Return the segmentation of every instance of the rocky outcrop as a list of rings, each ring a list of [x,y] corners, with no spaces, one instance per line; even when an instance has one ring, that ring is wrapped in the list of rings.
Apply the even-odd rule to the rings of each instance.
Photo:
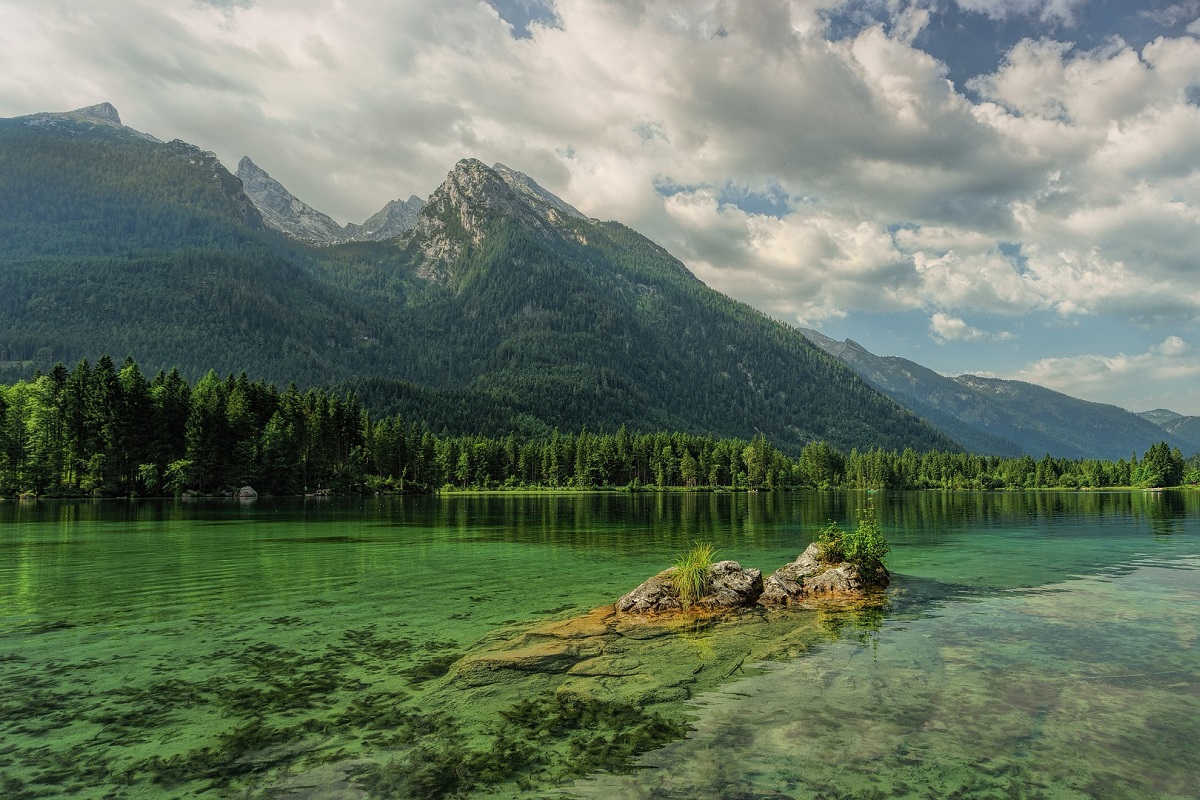
[[[711,570],[711,591],[697,602],[700,607],[711,610],[732,609],[753,605],[763,591],[764,587],[761,571],[753,568],[744,568],[736,561],[726,560],[715,563]]]
[[[244,191],[260,212],[264,221],[269,227],[300,240],[315,244],[333,244],[351,241],[351,235],[334,220],[295,197],[279,182],[258,166],[248,157],[243,157],[239,163],[236,175],[242,182]]]
[[[675,569],[669,568],[648,579],[616,602],[616,609],[621,612],[639,614],[668,612],[682,610],[672,580]]]
[[[870,589],[886,587],[889,580],[887,571],[881,567],[879,575],[869,582],[865,579],[856,566],[848,562],[830,564],[823,560],[823,547],[815,541],[793,562],[779,569],[764,581],[764,589],[757,601],[763,606],[801,605],[813,600],[841,597],[860,596]]]
[[[697,608],[709,611],[740,608],[753,605],[763,590],[763,582],[760,570],[743,568],[737,561],[727,560],[715,563],[711,568],[711,590],[696,602]],[[647,580],[617,601],[616,608],[620,612],[638,614],[656,614],[683,610],[673,580],[675,569],[669,568]]]
[[[500,164],[490,167],[473,158],[461,159],[421,210],[411,236],[421,254],[417,269],[418,276],[436,283],[448,283],[453,280],[452,267],[467,245],[480,245],[491,224],[498,219],[515,220],[524,229],[551,240],[570,234],[569,220],[585,218],[579,211],[541,187],[528,176]]]
[[[104,126],[134,137],[157,143],[162,143],[157,138],[124,125],[116,108],[110,102],[103,102],[98,104],[65,112],[43,112],[15,118],[32,127],[61,127],[65,125]]]
[[[397,199],[389,202],[378,212],[370,217],[360,226],[351,224],[346,227],[355,240],[381,241],[397,237],[415,228],[417,223],[419,213],[426,203],[414,194],[406,201]]]
[[[772,607],[795,605],[801,606],[833,600],[861,600],[872,590],[885,588],[890,580],[886,569],[881,568],[878,574],[866,579],[857,567],[849,562],[826,563],[821,545],[814,542],[793,562],[781,568],[764,580],[760,570],[742,567],[738,562],[729,560],[718,562],[712,566],[710,591],[695,603],[694,611],[709,612],[738,609],[757,605]],[[647,580],[617,601],[615,607],[618,612],[639,615],[656,615],[683,611],[673,580],[675,569],[669,568]]]

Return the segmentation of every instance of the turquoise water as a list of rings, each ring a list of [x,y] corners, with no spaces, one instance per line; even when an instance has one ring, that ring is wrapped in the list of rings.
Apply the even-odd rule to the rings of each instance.
[[[991,494],[515,495],[226,502],[0,502],[0,797],[310,797],[435,796],[760,797],[1193,797],[1200,768],[1200,495],[1140,492]],[[765,615],[676,634],[624,652],[637,675],[601,678],[532,674],[467,689],[455,675],[460,658],[541,621],[569,618],[612,600],[669,563],[695,539],[715,541],[723,556],[769,571],[793,559],[829,518],[846,523],[864,502],[874,502],[892,546],[890,603],[883,612]],[[699,676],[663,684],[671,672]]]

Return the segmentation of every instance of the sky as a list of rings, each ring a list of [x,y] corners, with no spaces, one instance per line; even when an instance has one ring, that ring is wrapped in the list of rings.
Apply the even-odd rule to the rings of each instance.
[[[461,157],[518,168],[591,217],[622,221],[664,246],[709,285],[790,324],[857,341],[879,355],[899,355],[949,375],[969,373],[1032,381],[1075,396],[1140,411],[1159,407],[1200,415],[1200,0],[704,0],[105,0],[0,0],[0,118],[113,102],[127,125],[166,140],[180,138],[215,152],[230,169],[246,154],[300,198],[342,222],[362,222],[391,199],[429,195]]]

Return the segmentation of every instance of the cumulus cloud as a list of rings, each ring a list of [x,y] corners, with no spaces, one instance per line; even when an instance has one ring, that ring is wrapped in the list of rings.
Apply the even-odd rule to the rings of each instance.
[[[1165,27],[1171,27],[1185,21],[1194,20],[1200,13],[1200,0],[1187,0],[1162,8],[1139,10],[1138,15],[1144,18],[1149,19]]]
[[[998,342],[1010,340],[1013,336],[1012,332],[1002,331],[992,333],[970,326],[962,319],[951,316],[941,312],[937,312],[932,315],[929,326],[931,337],[936,341],[943,344],[951,341],[974,342]]]
[[[994,20],[1003,20],[1016,16],[1026,16],[1035,18],[1045,22],[1053,22],[1068,25],[1074,25],[1076,12],[1087,4],[1088,0],[955,0],[956,4],[963,9],[984,14]]]
[[[1200,384],[1200,360],[1193,348],[1179,336],[1170,336],[1140,354],[1086,355],[1040,359],[1009,377],[1039,384],[1070,394],[1124,405],[1132,410],[1142,410],[1175,401],[1184,408],[1194,407]]]

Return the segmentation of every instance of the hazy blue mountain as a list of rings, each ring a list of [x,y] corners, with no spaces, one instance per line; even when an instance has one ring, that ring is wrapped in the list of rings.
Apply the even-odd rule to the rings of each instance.
[[[160,143],[121,126],[115,111],[100,110],[0,121],[0,377],[24,377],[34,368],[105,354],[133,355],[147,371],[177,365],[194,378],[210,367],[287,383],[362,385],[380,410],[392,403],[461,432],[510,429],[530,433],[564,430],[666,429],[749,437],[761,432],[790,450],[821,438],[837,447],[954,448],[954,442],[884,396],[794,330],[707,288],[665,250],[619,223],[591,220],[517,171],[468,159],[459,163],[417,212],[412,228],[395,239],[310,246],[272,230],[240,181],[210,154],[183,142]]]
[[[1190,447],[1192,452],[1200,452],[1200,416],[1187,416],[1165,409],[1155,409],[1137,413],[1140,417],[1154,423],[1173,436],[1182,441]],[[1184,452],[1190,452],[1185,447]]]
[[[1012,456],[1024,453],[1036,457],[1049,453],[1057,457],[1127,459],[1132,452],[1143,453],[1153,444],[1163,440],[1188,452],[1187,442],[1131,412],[1115,406],[1086,401],[1028,383],[975,376],[946,377],[904,358],[876,356],[851,340],[839,342],[810,329],[803,331],[814,343],[855,370],[865,380],[964,445],[970,451]]]

